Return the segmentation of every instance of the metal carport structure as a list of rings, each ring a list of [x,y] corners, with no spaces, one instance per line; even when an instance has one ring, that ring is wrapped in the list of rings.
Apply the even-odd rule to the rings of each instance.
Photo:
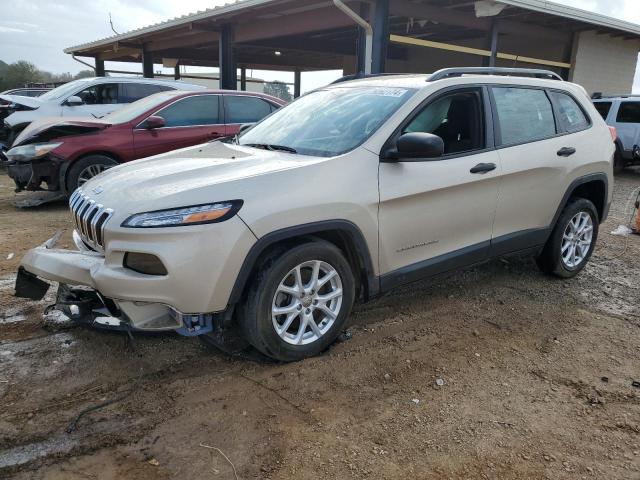
[[[221,88],[237,89],[237,68],[244,79],[247,68],[296,72],[295,93],[300,94],[300,71],[340,69],[349,74],[366,70],[369,57],[371,72],[428,72],[444,67],[481,65],[542,67],[558,71],[563,77],[605,92],[629,93],[640,48],[640,26],[589,12],[541,0],[376,0],[343,2],[364,21],[358,23],[341,8],[339,0],[245,0],[177,18],[122,34],[65,49],[66,53],[79,57],[94,57],[97,76],[105,74],[105,61],[142,63],[143,76],[154,76],[154,64],[176,65],[174,75],[179,76],[179,65],[219,67]],[[371,41],[365,42],[368,29]],[[602,51],[611,53],[603,58]]]

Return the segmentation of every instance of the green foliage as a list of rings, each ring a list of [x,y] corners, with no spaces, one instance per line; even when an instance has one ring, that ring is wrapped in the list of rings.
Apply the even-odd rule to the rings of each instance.
[[[28,84],[35,83],[52,83],[54,84],[65,83],[75,79],[91,77],[95,76],[94,70],[83,70],[79,72],[74,76],[69,73],[56,74],[49,72],[40,70],[32,63],[25,61],[20,61],[10,64],[8,64],[0,60],[0,91],[23,87]]]
[[[277,97],[283,100],[288,102],[293,100],[293,97],[289,90],[289,86],[284,83],[280,81],[274,81],[265,83],[263,93]]]

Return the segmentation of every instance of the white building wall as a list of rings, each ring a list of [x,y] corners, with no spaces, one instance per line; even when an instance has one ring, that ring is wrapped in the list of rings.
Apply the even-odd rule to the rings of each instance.
[[[596,92],[601,92],[605,94],[631,94],[632,90],[640,46],[640,42],[636,40],[625,40],[621,38],[614,38],[608,35],[599,35],[593,31],[586,31],[578,34],[575,38],[572,62],[573,66],[570,76],[570,80],[583,86],[589,94]]]

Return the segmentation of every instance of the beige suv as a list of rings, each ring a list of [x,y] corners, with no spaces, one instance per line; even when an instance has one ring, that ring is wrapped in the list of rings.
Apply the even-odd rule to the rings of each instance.
[[[514,69],[448,69],[432,75],[384,76],[340,82],[307,94],[231,140],[213,142],[118,166],[89,181],[70,198],[78,251],[55,250],[49,244],[29,251],[23,259],[16,286],[17,295],[41,299],[49,285],[38,277],[61,283],[57,306],[73,319],[105,327],[146,331],[173,330],[223,345],[235,328],[258,350],[276,359],[291,361],[320,353],[339,335],[356,299],[366,301],[394,287],[440,273],[518,252],[531,252],[544,272],[570,278],[578,273],[588,261],[612,197],[612,163],[615,150],[611,132],[580,86],[564,82],[552,72]]]

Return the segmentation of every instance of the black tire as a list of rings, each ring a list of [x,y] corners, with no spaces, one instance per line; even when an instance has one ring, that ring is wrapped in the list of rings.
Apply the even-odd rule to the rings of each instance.
[[[620,151],[617,147],[616,150],[614,157],[614,161],[613,168],[614,174],[618,174],[622,172],[625,168],[626,167],[626,163],[620,152]]]
[[[350,266],[340,250],[331,243],[323,241],[311,241],[286,250],[275,252],[262,263],[248,290],[247,298],[240,309],[238,321],[246,338],[257,350],[274,359],[287,362],[296,361],[319,354],[327,348],[340,334],[353,305],[355,292],[354,277]],[[287,342],[276,332],[272,318],[272,306],[280,284],[297,265],[319,260],[335,270],[342,285],[342,301],[332,324],[323,335],[309,343],[295,345]],[[302,307],[304,311],[316,316],[316,307]],[[290,328],[296,329],[295,321],[300,333],[301,316],[297,318]],[[299,301],[303,303],[308,299],[306,295]],[[303,330],[311,333],[311,326]],[[324,315],[318,306],[319,315]],[[296,302],[295,298],[291,296],[291,302]],[[303,277],[302,283],[307,283]]]
[[[599,223],[599,217],[596,209],[592,202],[586,199],[580,198],[575,198],[570,200],[562,212],[543,250],[536,260],[539,268],[545,273],[554,275],[563,278],[571,278],[578,274],[585,266],[588,262],[597,242]],[[580,262],[572,266],[567,265],[562,257],[562,245],[565,232],[569,226],[569,222],[577,215],[582,212],[588,214],[591,220],[593,228],[591,239],[591,243],[586,254]]]
[[[95,154],[93,155],[89,155],[74,162],[69,168],[66,178],[66,184],[67,192],[70,194],[81,186],[80,183],[80,177],[87,168],[96,167],[99,169],[106,169],[118,165],[118,162],[111,157],[99,154]]]

